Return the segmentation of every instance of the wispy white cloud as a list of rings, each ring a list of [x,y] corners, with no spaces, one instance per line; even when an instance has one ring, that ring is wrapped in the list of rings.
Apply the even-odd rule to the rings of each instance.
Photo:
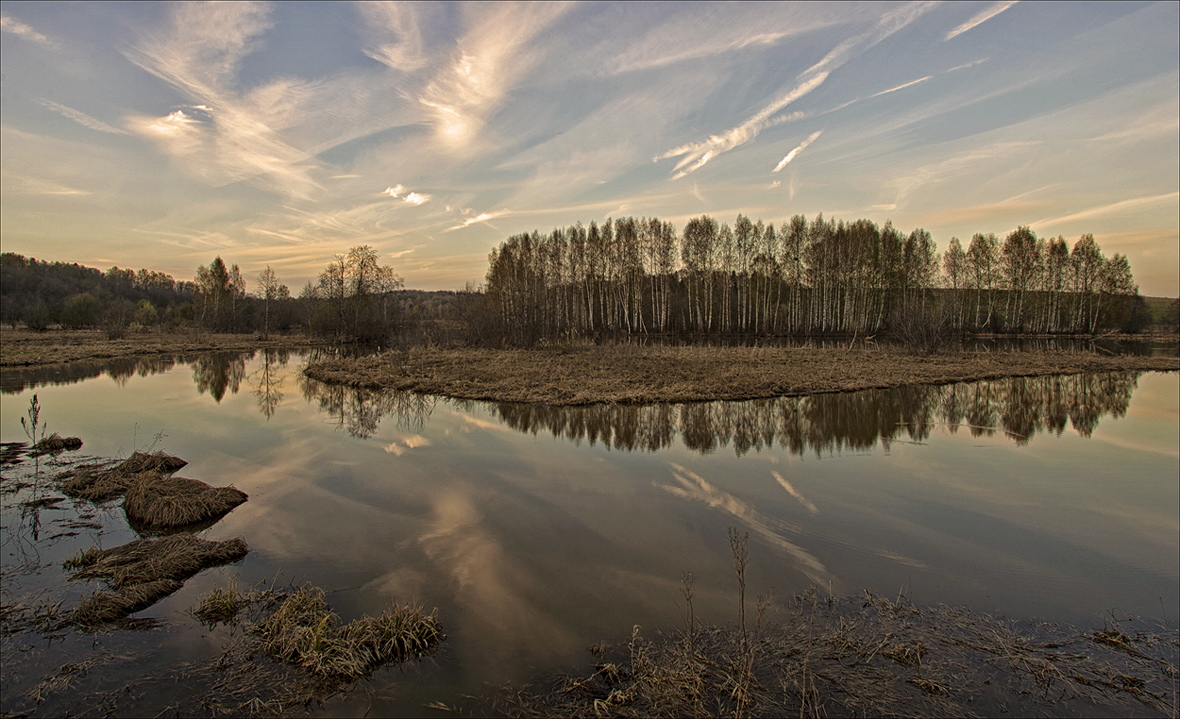
[[[0,15],[0,31],[6,32],[21,38],[41,45],[47,48],[54,49],[58,47],[57,43],[27,24],[14,19],[7,15]]]
[[[524,74],[540,61],[542,54],[532,49],[530,42],[568,8],[566,4],[496,3],[461,6],[473,16],[471,29],[460,39],[453,59],[423,90],[419,102],[429,111],[438,136],[446,145],[456,149],[466,147],[478,136],[488,114],[501,103],[505,96]]]
[[[396,2],[379,3],[365,2],[354,5],[364,18],[364,29],[369,41],[364,49],[366,55],[394,69],[405,72],[411,72],[421,69],[428,61],[424,51],[419,19],[420,8],[410,3]]]
[[[776,173],[780,171],[789,164],[805,149],[817,139],[819,138],[823,131],[820,130],[813,133],[807,138],[787,154],[775,167],[772,172]]]
[[[433,197],[429,194],[412,191],[408,191],[403,185],[399,184],[387,188],[381,193],[396,199],[399,199],[406,203],[419,206],[427,202]]]
[[[4,176],[4,189],[6,194],[37,195],[66,196],[85,196],[93,194],[92,192],[67,185],[43,179],[6,172]]]
[[[481,213],[473,217],[469,217],[459,224],[448,228],[444,231],[448,232],[465,228],[478,223],[487,222],[493,219],[511,214],[509,210],[500,210],[502,211],[488,212]]]
[[[1003,0],[983,10],[965,22],[953,29],[945,36],[944,41],[948,41],[968,31],[1007,10],[1018,2],[1018,0]]]
[[[50,100],[43,98],[38,102],[47,108],[85,127],[101,132],[125,135],[130,134],[122,129],[114,127],[80,111]]]
[[[1124,213],[1133,210],[1138,210],[1148,207],[1167,204],[1176,204],[1180,197],[1180,192],[1172,192],[1163,194],[1134,198],[1104,205],[1059,217],[1039,220],[1031,226],[1051,226],[1079,220],[1085,220]]]
[[[929,80],[934,76],[932,75],[927,75],[927,76],[881,91],[869,96],[870,99],[896,92]]]
[[[181,117],[175,113],[155,121],[134,117],[131,129],[157,143],[165,152],[183,161],[194,174],[216,185],[242,181],[292,197],[307,198],[320,187],[311,175],[314,164],[309,155],[284,141],[279,133],[317,92],[316,84],[286,78],[242,93],[235,91],[241,61],[256,48],[262,36],[271,26],[268,6],[256,3],[173,4],[170,26],[149,34],[132,50],[125,53],[131,61],[176,87],[194,102]],[[203,117],[198,118],[191,110],[199,110]]]
[[[796,77],[797,82],[773,101],[739,125],[719,135],[713,135],[704,141],[682,145],[655,157],[655,161],[677,157],[681,158],[674,169],[673,180],[681,178],[699,169],[719,155],[753,140],[762,130],[801,116],[801,112],[784,116],[777,114],[824,83],[830,74],[856,55],[862,53],[907,26],[932,7],[931,3],[910,3],[883,16],[871,30],[846,40],[830,51],[826,56]]]

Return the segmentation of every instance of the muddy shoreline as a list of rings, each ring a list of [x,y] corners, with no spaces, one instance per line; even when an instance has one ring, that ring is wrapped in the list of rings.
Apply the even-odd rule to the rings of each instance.
[[[606,403],[628,404],[749,399],[886,388],[917,384],[942,384],[1003,378],[1115,371],[1180,371],[1179,358],[1105,355],[1069,352],[955,352],[924,356],[894,349],[839,349],[759,347],[645,347],[618,345],[538,350],[416,349],[409,352],[313,362],[304,373],[317,381],[362,388],[403,390],[463,399],[567,405]]]

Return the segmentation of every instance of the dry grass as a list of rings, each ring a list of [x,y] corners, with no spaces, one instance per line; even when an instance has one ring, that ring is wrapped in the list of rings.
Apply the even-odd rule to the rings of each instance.
[[[249,552],[248,546],[239,538],[221,542],[203,540],[186,533],[153,540],[141,539],[107,550],[88,550],[67,561],[67,568],[75,568],[75,578],[103,578],[113,591],[96,593],[63,617],[65,623],[83,627],[93,627],[121,619],[150,606],[183,586],[183,581],[207,568],[237,561]]]
[[[112,467],[108,462],[80,466],[58,476],[56,480],[62,491],[69,496],[96,502],[105,502],[123,495],[141,475],[149,475],[157,478],[170,475],[187,464],[185,460],[159,452],[151,454],[136,451],[131,457]]]
[[[104,578],[112,588],[117,589],[162,579],[184,580],[209,567],[217,566],[239,560],[249,552],[248,545],[240,538],[220,542],[201,539],[189,534],[179,534],[157,539],[140,539],[107,550],[97,550],[85,557],[85,565],[75,574],[76,578]]]
[[[216,716],[268,716],[304,713],[312,703],[321,703],[352,688],[354,683],[382,665],[419,659],[433,652],[445,637],[435,613],[425,614],[418,608],[393,604],[377,617],[365,616],[343,625],[325,599],[323,590],[307,584],[295,590],[275,591],[273,586],[240,593],[233,583],[228,589],[217,588],[203,596],[191,613],[208,624],[223,622],[240,627],[217,659],[195,667],[181,669],[175,680],[204,688],[201,707]],[[177,713],[192,714],[194,707],[176,706]]]
[[[198,480],[179,477],[161,477],[153,473],[142,473],[127,488],[123,506],[130,522],[148,529],[173,529],[216,520],[247,500],[247,494],[233,487],[213,487]]]
[[[51,330],[40,332],[0,328],[0,366],[7,367],[44,365],[92,359],[109,359],[163,354],[301,347],[322,344],[319,340],[300,335],[284,336],[273,335],[268,341],[254,334],[213,334],[192,332],[168,333],[128,334],[121,338],[110,339],[103,330]]]
[[[53,454],[65,451],[73,451],[79,449],[84,445],[80,438],[74,437],[63,438],[56,432],[34,444],[32,449],[35,454]]]
[[[756,347],[580,346],[558,349],[520,350],[416,348],[406,363],[385,355],[314,362],[304,372],[317,381],[367,388],[389,388],[468,399],[571,405],[601,403],[642,403],[749,399],[893,387],[910,384],[937,384],[1011,377],[1126,370],[1180,371],[1180,359],[1060,352],[948,353],[930,356],[889,349],[843,349]]]
[[[698,627],[690,643],[684,633],[648,642],[635,630],[625,646],[598,650],[594,671],[585,676],[554,678],[544,690],[507,686],[462,709],[473,713],[510,716],[633,717],[707,716],[962,716],[1177,715],[1175,692],[1180,637],[1174,628],[1120,635],[1131,651],[1070,627],[1047,625],[1023,629],[998,618],[949,607],[918,608],[903,600],[893,601],[871,595],[834,601],[811,593],[795,598],[785,621],[753,638],[745,654],[739,628]],[[749,652],[753,652],[752,681],[744,682],[743,665]]]
[[[322,589],[305,585],[285,600],[256,630],[262,641],[262,648],[267,654],[321,676],[355,679],[388,662],[415,659],[427,654],[444,637],[435,612],[427,615],[410,606],[392,606],[377,617],[365,617],[342,625],[325,600]]]

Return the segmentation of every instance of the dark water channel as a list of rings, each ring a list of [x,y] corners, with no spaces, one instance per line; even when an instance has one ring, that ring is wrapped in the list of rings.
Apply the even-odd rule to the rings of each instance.
[[[1108,610],[1174,621],[1180,600],[1180,375],[1113,373],[1013,380],[726,403],[566,408],[473,402],[328,387],[301,376],[302,355],[262,352],[135,360],[3,373],[0,440],[24,439],[19,420],[36,392],[48,430],[83,437],[85,454],[115,458],[152,445],[190,461],[181,475],[245,490],[251,499],[203,534],[208,539],[244,538],[253,550],[240,564],[205,572],[143,615],[166,619],[161,629],[29,645],[19,670],[5,666],[5,709],[81,646],[104,641],[113,652],[136,656],[103,681],[126,681],[170,664],[213,657],[220,641],[184,613],[204,593],[235,578],[243,587],[265,580],[319,584],[343,619],[377,613],[392,600],[436,607],[449,638],[433,660],[410,668],[378,670],[367,689],[321,710],[328,714],[421,715],[428,701],[452,702],[482,686],[586,666],[590,643],[624,640],[635,623],[650,631],[680,627],[679,584],[685,570],[696,575],[696,613],[707,623],[735,620],[735,594],[726,528],[750,532],[749,596],[771,592],[782,598],[816,585],[840,595],[867,589],[892,596],[903,587],[917,604],[947,603],[1005,615],[1099,626]],[[33,517],[5,496],[3,522],[4,600],[35,593],[71,600],[94,587],[65,581],[60,562],[94,544],[111,548],[134,537],[117,508],[104,510],[71,501]],[[163,688],[142,707],[155,713],[173,701]]]

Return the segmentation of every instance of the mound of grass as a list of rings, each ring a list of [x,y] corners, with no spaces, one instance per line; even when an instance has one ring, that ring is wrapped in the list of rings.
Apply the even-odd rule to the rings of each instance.
[[[75,468],[58,476],[57,481],[62,491],[69,496],[98,503],[108,501],[124,495],[133,482],[145,474],[158,478],[169,476],[187,464],[185,460],[160,452],[149,454],[136,451],[131,457],[114,466],[104,463],[86,465]]]
[[[113,591],[97,593],[82,602],[64,617],[65,623],[83,627],[91,627],[118,620],[149,607],[180,588],[185,580],[205,569],[239,560],[249,552],[248,546],[239,538],[221,542],[203,540],[189,534],[179,534],[159,539],[134,541],[106,550],[88,550],[66,561],[66,568],[75,568],[74,578],[103,578]]]
[[[74,451],[81,448],[83,444],[82,440],[77,437],[69,437],[63,438],[58,433],[54,433],[42,439],[33,445],[33,452],[37,454],[55,454],[64,451]]]
[[[237,561],[249,553],[249,547],[239,538],[219,542],[201,539],[190,534],[179,534],[157,539],[140,539],[106,550],[98,550],[84,555],[80,560],[86,564],[75,574],[76,578],[104,578],[112,588],[117,589],[162,579],[185,580],[207,568]]]
[[[247,500],[247,495],[234,487],[213,487],[199,480],[180,477],[162,477],[154,473],[145,473],[137,476],[127,489],[123,506],[130,523],[149,529],[172,529],[217,520]]]
[[[367,616],[342,625],[327,603],[321,588],[305,585],[289,597],[255,629],[262,642],[262,648],[267,654],[320,676],[349,680],[356,679],[389,662],[401,662],[422,657],[444,638],[436,613],[426,614],[410,606],[392,606],[375,618]]]

